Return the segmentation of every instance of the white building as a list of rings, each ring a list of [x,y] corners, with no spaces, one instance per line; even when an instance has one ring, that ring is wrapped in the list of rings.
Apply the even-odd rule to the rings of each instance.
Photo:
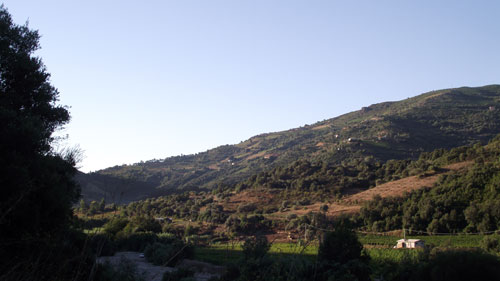
[[[393,247],[396,248],[424,248],[425,246],[425,244],[423,240],[417,239],[401,239],[397,241],[397,245]]]

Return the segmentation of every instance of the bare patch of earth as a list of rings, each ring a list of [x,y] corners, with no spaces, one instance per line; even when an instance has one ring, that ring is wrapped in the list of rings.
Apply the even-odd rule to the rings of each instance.
[[[145,258],[141,257],[141,253],[137,252],[118,252],[113,256],[98,257],[97,262],[99,264],[103,264],[107,262],[114,266],[116,266],[121,263],[125,259],[130,261],[137,266],[137,273],[144,277],[145,281],[161,281],[164,273],[174,271],[181,267],[187,268],[196,272],[194,276],[197,281],[205,281],[215,276],[220,277],[224,272],[224,267],[212,265],[212,264],[186,259],[182,261],[176,268],[161,266],[157,266],[147,262]]]
[[[398,196],[403,196],[407,192],[427,187],[432,187],[440,175],[445,174],[451,171],[455,171],[463,169],[471,165],[474,162],[468,161],[453,164],[443,167],[445,172],[438,173],[424,177],[413,176],[394,181],[389,182],[361,192],[349,196],[342,201],[342,203],[353,204],[357,204],[362,202],[371,200],[376,195],[380,195],[381,197]]]
[[[337,216],[347,214],[358,213],[363,202],[371,200],[376,195],[380,195],[381,197],[398,196],[402,196],[407,192],[428,187],[432,187],[440,175],[448,173],[452,171],[456,171],[465,169],[473,164],[472,160],[453,164],[443,167],[442,171],[425,177],[413,176],[389,182],[367,190],[353,189],[342,200],[332,203],[317,202],[299,209],[286,211],[280,214],[281,217],[285,217],[291,213],[302,215],[312,211],[319,212],[322,205],[327,204],[328,207],[327,216]]]

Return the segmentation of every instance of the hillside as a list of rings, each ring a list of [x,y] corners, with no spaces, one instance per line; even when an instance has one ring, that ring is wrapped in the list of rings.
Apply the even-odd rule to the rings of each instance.
[[[324,229],[329,220],[349,215],[352,223],[361,230],[377,232],[399,230],[405,227],[416,231],[434,233],[490,232],[498,229],[500,225],[500,185],[500,134],[483,146],[478,144],[458,147],[448,150],[439,149],[429,153],[424,153],[416,160],[389,161],[370,170],[380,183],[369,189],[348,189],[349,193],[337,193],[319,189],[307,191],[296,185],[286,188],[261,185],[219,192],[193,192],[150,198],[119,207],[119,213],[126,217],[151,218],[156,217],[169,218],[170,222],[163,226],[169,231],[182,231],[188,221],[197,227],[200,233],[220,237],[261,233],[277,238],[286,240],[288,235],[296,237],[304,235],[304,224],[313,225]],[[380,171],[389,171],[392,180],[385,181],[388,177]],[[347,183],[347,174],[339,180]]]
[[[370,158],[372,162],[384,162],[390,159],[416,159],[422,152],[442,148],[447,149],[480,141],[484,143],[500,131],[500,85],[491,85],[475,88],[468,87],[435,91],[400,101],[375,104],[341,116],[287,131],[258,135],[236,145],[227,145],[193,155],[172,157],[161,160],[153,160],[138,164],[111,167],[88,175],[80,175],[79,180],[82,186],[83,195],[89,199],[105,197],[111,200],[124,202],[183,190],[212,189],[236,185],[264,171],[269,171],[277,167],[288,167],[298,160],[319,163],[331,167]],[[124,189],[123,181],[127,183]]]

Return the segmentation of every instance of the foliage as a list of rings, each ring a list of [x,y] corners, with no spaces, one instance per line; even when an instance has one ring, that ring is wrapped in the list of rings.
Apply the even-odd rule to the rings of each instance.
[[[325,233],[318,250],[318,256],[319,266],[323,276],[321,279],[328,279],[333,277],[336,280],[369,280],[370,271],[368,267],[368,256],[363,253],[363,246],[359,241],[354,231],[343,224],[337,224],[334,230]]]
[[[251,238],[247,238],[242,246],[243,256],[246,259],[254,258],[256,259],[260,259],[264,257],[270,249],[270,245],[265,236],[258,236]]]
[[[499,235],[491,235],[489,236],[485,236],[481,242],[481,248],[488,252],[495,254],[499,254],[500,252],[500,237],[497,236]]]
[[[175,240],[168,244],[157,242],[149,245],[144,249],[144,253],[147,261],[152,263],[156,265],[169,266],[173,266],[180,260],[191,257],[194,252],[190,246],[183,243],[179,240]]]
[[[136,264],[131,261],[123,257],[117,265],[113,265],[108,262],[98,265],[97,270],[93,279],[95,281],[145,281],[144,273],[138,272]]]
[[[338,227],[334,230],[326,233],[319,247],[318,252],[318,259],[330,262],[334,262],[343,264],[351,260],[356,259],[360,259],[363,247],[363,246],[358,240],[357,236],[352,230],[345,227]]]
[[[180,281],[195,280],[194,277],[194,272],[188,269],[184,268],[180,268],[174,271],[170,271],[165,272],[162,278],[162,281]]]
[[[244,215],[240,217],[235,215],[231,215],[226,221],[224,225],[229,232],[237,233],[242,234],[252,235],[265,233],[265,232],[269,231],[271,222],[262,215],[249,215],[251,216]]]
[[[436,166],[440,163],[447,163],[462,160],[475,160],[474,164],[465,171],[458,171],[441,176],[433,188],[422,189],[414,191],[401,198],[388,198],[374,197],[372,201],[366,202],[360,213],[360,218],[371,231],[384,231],[405,228],[417,231],[426,231],[430,233],[486,232],[498,230],[500,226],[500,181],[500,165],[498,161],[500,154],[500,140],[498,136],[485,146],[476,145],[454,149],[447,151],[438,151],[439,157],[433,157],[428,154],[421,155],[421,159],[430,158]]]
[[[438,235],[434,236],[422,235],[416,236],[407,234],[406,237],[408,239],[419,239],[424,240],[426,245],[433,245],[437,247],[456,248],[473,248],[481,246],[481,241],[484,240],[487,235],[472,235],[464,233],[463,234],[451,235]],[[402,237],[402,232],[400,236],[377,235],[358,235],[360,241],[365,245],[375,246],[380,247],[388,247],[392,248],[396,243],[396,241]]]
[[[421,276],[420,280],[438,281],[443,280],[479,280],[477,281],[496,280],[500,274],[500,262],[498,257],[484,253],[480,251],[467,251],[462,250],[458,251],[448,251],[440,252],[430,259],[420,276]]]
[[[115,236],[117,233],[121,231],[128,225],[129,221],[125,218],[114,218],[104,224],[103,229],[104,233],[105,233],[111,236]]]
[[[25,25],[16,25],[6,9],[2,4],[0,8],[0,136],[0,235],[2,246],[0,250],[0,274],[3,280],[70,280],[84,279],[81,270],[88,266],[81,241],[79,234],[71,230],[73,219],[72,206],[79,197],[79,189],[73,179],[76,172],[74,167],[78,151],[70,150],[58,154],[50,147],[54,142],[53,133],[69,121],[69,113],[66,108],[57,104],[59,93],[50,83],[50,76],[40,58],[33,56],[39,48],[39,34]],[[68,257],[83,257],[78,259]]]
[[[99,187],[103,193],[99,195],[86,193],[97,200],[117,187],[128,200],[142,198],[146,195],[157,195],[159,190],[166,194],[177,191],[210,190],[220,193],[228,189],[242,190],[254,186],[273,188],[336,192],[348,188],[367,188],[376,184],[412,174],[416,175],[434,171],[432,166],[417,166],[406,170],[406,158],[416,159],[422,152],[430,152],[439,148],[447,149],[471,144],[478,141],[484,143],[498,133],[500,126],[500,110],[496,110],[500,94],[500,86],[492,85],[478,88],[463,88],[434,91],[401,101],[376,104],[357,111],[311,125],[282,132],[258,135],[236,145],[226,145],[197,154],[158,159],[129,165],[117,166],[80,177],[83,186]],[[381,164],[391,159],[396,159],[381,170]],[[374,176],[373,170],[378,170]]]
[[[126,232],[130,233],[137,232],[147,232],[160,233],[162,229],[161,225],[158,221],[151,217],[133,216],[123,230]]]

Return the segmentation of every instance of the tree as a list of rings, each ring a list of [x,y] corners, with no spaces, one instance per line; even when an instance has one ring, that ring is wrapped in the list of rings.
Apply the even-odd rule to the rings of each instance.
[[[81,199],[80,202],[80,211],[82,212],[86,212],[88,209],[88,207],[85,201],[83,200],[85,199]]]
[[[88,214],[90,215],[94,215],[98,213],[99,211],[99,206],[97,202],[95,201],[91,201],[89,207]]]
[[[55,138],[51,135],[59,128],[68,122],[70,117],[67,109],[57,104],[59,92],[49,83],[50,76],[40,58],[34,56],[34,52],[39,48],[39,36],[37,31],[30,30],[27,25],[15,25],[3,4],[0,8],[0,136],[0,231],[0,241],[4,242],[0,250],[0,274],[3,280],[41,279],[42,274],[26,277],[29,272],[22,269],[40,270],[41,264],[45,262],[43,253],[50,251],[42,248],[61,240],[62,233],[67,233],[73,218],[72,205],[79,198],[79,190],[73,179],[76,172],[74,152],[69,152],[64,155],[58,155],[50,148]],[[53,258],[64,250],[61,246],[58,251],[51,253]],[[34,257],[39,253],[39,264],[34,264]],[[16,252],[16,258],[12,258],[12,252]],[[46,266],[44,270],[50,270],[50,266]],[[60,263],[57,268],[64,267]]]
[[[105,202],[104,198],[102,198],[99,203],[99,211],[104,212],[105,210]]]
[[[370,270],[368,266],[368,261],[369,257],[363,254],[363,246],[359,241],[355,232],[342,222],[338,222],[334,230],[326,233],[318,249],[318,259],[323,277],[319,279],[338,280],[370,280]]]
[[[326,213],[327,212],[329,207],[327,206],[329,205],[325,204],[321,206],[320,207],[320,211]]]
[[[326,233],[323,240],[320,244],[318,251],[318,259],[320,260],[331,261],[339,263],[344,264],[351,260],[358,259],[361,257],[363,246],[359,241],[355,233],[350,229],[346,227],[341,226],[335,228],[335,230]]]

